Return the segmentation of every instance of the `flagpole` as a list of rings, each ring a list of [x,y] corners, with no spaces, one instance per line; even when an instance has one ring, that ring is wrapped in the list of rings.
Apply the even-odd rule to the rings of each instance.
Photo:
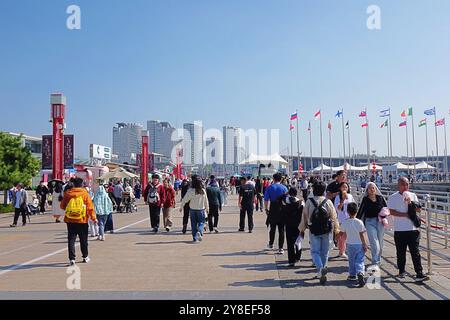
[[[345,171],[346,157],[346,153],[345,136],[344,120],[344,116],[343,109],[342,107],[342,125],[343,141],[343,152],[344,163],[343,165]]]
[[[388,153],[388,158],[389,156],[390,150],[389,152],[390,146],[390,140],[389,127],[385,128],[387,129],[387,137]]]
[[[322,164],[321,165],[321,180],[324,181],[323,170],[324,165],[323,160],[323,147],[322,130],[322,114],[320,113],[320,136],[321,154],[321,160]],[[321,110],[318,111],[321,112]]]
[[[445,181],[446,181],[448,174],[448,167],[447,150],[447,146],[446,129],[446,120],[444,116],[444,134],[445,144],[444,148],[445,152],[445,173],[446,171]]]
[[[439,157],[438,142],[437,125],[436,127],[437,118],[436,113],[436,109],[434,106],[434,115],[435,123],[434,121],[435,130],[435,134],[436,152],[436,164],[438,171],[439,169]]]
[[[425,124],[426,130],[426,154],[427,164],[428,166],[429,159],[429,155],[428,140],[428,123]]]
[[[330,158],[330,162],[331,174],[333,173],[332,164],[332,151],[331,134],[331,123],[329,120],[329,144]]]
[[[368,178],[370,175],[370,148],[369,131],[369,126],[367,112],[367,107],[365,111],[366,126],[366,130],[367,146],[368,165]]]
[[[311,121],[309,121],[309,127],[310,143],[310,166],[311,164],[310,170],[312,171],[314,167],[313,166],[312,146],[312,134]]]
[[[296,117],[297,131],[297,153],[298,157],[297,166],[297,170],[299,170],[300,164],[300,152],[299,135],[299,129],[298,110],[296,110],[297,118]],[[298,176],[300,173],[301,172],[298,172]],[[293,171],[295,171],[294,169]]]
[[[289,173],[292,177],[294,169],[293,152],[293,135],[292,124],[290,121],[290,126],[291,142],[291,150],[290,155],[291,153],[291,158],[292,172],[291,170],[291,166],[289,166]]]
[[[352,155],[351,157],[351,151],[350,136],[350,127],[349,125],[347,129],[348,131],[347,130],[348,136],[348,142],[349,152],[350,166],[352,165],[350,157],[351,159]]]
[[[389,107],[389,146],[390,156],[392,160],[393,155],[392,150],[392,126],[391,115],[391,111]]]
[[[412,130],[413,148],[413,157],[414,165],[413,174],[414,180],[415,182],[416,172],[416,160],[415,143],[415,139],[414,122],[414,116],[412,108],[411,109],[411,122]]]
[[[408,132],[408,121],[406,116],[405,120],[406,118],[406,124],[405,128],[406,132],[406,139],[407,155],[407,159],[409,162],[409,149]],[[410,175],[410,168],[409,164],[407,164],[408,168],[408,175]]]

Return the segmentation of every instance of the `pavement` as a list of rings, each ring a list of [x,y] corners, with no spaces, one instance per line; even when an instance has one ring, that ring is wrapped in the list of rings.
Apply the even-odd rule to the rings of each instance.
[[[77,266],[80,273],[79,290],[74,283],[74,270],[68,269],[66,233],[65,223],[55,224],[51,214],[32,216],[31,223],[24,227],[8,228],[13,219],[10,214],[0,215],[0,299],[50,299],[54,300],[77,299],[109,300],[122,299],[199,299],[276,300],[280,299],[349,300],[357,299],[378,300],[448,300],[450,296],[449,263],[433,257],[433,274],[430,281],[419,284],[414,283],[412,265],[409,255],[407,269],[412,274],[403,279],[397,279],[395,251],[392,237],[386,235],[384,257],[379,288],[370,287],[358,288],[346,280],[348,271],[347,261],[336,257],[338,252],[332,249],[327,284],[323,287],[315,277],[316,271],[312,265],[307,238],[303,243],[303,257],[295,268],[288,267],[287,251],[282,255],[266,250],[268,239],[268,231],[265,225],[265,213],[254,213],[255,228],[253,233],[238,232],[239,213],[236,196],[230,196],[229,202],[220,215],[219,225],[220,233],[205,233],[202,243],[193,244],[189,228],[186,235],[181,234],[182,214],[176,209],[173,213],[174,228],[169,233],[161,229],[158,234],[151,233],[147,206],[140,205],[137,213],[114,214],[115,234],[107,234],[104,242],[90,239],[89,246],[90,264],[80,263],[80,251],[77,247]],[[365,264],[370,264],[370,252]],[[426,272],[426,259],[423,263]]]

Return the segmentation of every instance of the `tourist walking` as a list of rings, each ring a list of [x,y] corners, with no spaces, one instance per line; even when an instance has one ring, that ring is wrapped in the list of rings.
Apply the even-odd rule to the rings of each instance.
[[[45,181],[41,181],[39,186],[38,186],[36,190],[36,194],[39,200],[40,206],[40,212],[41,214],[45,213],[46,207],[47,196],[49,193],[49,191],[47,187],[44,182]]]
[[[94,206],[92,201],[85,188],[83,188],[83,180],[80,178],[73,178],[73,188],[66,191],[61,204],[61,209],[65,210],[65,216],[64,221],[67,225],[68,235],[68,248],[70,265],[74,265],[76,257],[75,246],[75,242],[78,235],[79,238],[83,261],[84,263],[88,263],[90,259],[88,255],[88,220],[90,219],[96,223],[96,218]]]
[[[213,232],[219,233],[218,225],[219,217],[219,212],[222,211],[222,206],[223,204],[220,189],[214,175],[212,175],[208,186],[206,190],[208,199],[209,207],[208,223],[209,227],[209,232]]]
[[[264,201],[263,190],[263,183],[259,176],[258,176],[255,183],[256,201],[256,211],[264,212],[263,211],[263,205]]]
[[[369,182],[366,188],[358,211],[357,218],[363,221],[366,229],[370,247],[372,265],[380,267],[381,263],[382,253],[383,253],[385,228],[379,218],[379,215],[382,210],[388,206],[378,187],[373,182]]]
[[[149,183],[145,189],[144,194],[145,203],[148,204],[149,208],[151,228],[152,228],[154,233],[157,233],[160,225],[160,219],[161,209],[165,201],[165,195],[164,186],[160,184],[160,180],[159,175],[153,174],[151,183]]]
[[[12,205],[14,206],[14,210],[15,214],[14,213],[13,223],[9,226],[12,227],[16,227],[18,222],[19,216],[22,216],[22,224],[24,227],[27,223],[27,213],[28,195],[26,191],[23,187],[23,184],[19,183],[18,182],[15,189],[12,194]]]
[[[338,221],[340,225],[349,218],[349,214],[347,210],[348,204],[355,202],[353,196],[348,192],[349,190],[348,184],[344,181],[340,186],[340,190],[337,196],[336,196],[334,204],[337,214]],[[345,233],[340,233],[337,237],[337,243],[339,251],[339,257],[348,258],[346,254],[346,244]]]
[[[421,282],[429,279],[423,272],[419,247],[420,243],[420,221],[417,217],[417,212],[420,212],[420,205],[416,194],[409,191],[409,180],[404,177],[398,178],[398,191],[389,197],[388,202],[388,207],[394,219],[394,239],[396,247],[397,261],[397,266],[399,270],[399,278],[404,278],[406,274],[406,250],[409,249],[416,274],[415,282]]]
[[[175,208],[175,203],[176,193],[170,182],[170,178],[166,178],[163,182],[165,196],[165,200],[163,204],[163,225],[166,231],[169,232],[173,226],[173,222],[171,220],[171,212],[172,208]]]
[[[134,187],[134,194],[136,199],[139,200],[141,197],[142,190],[141,186],[139,182],[137,182]]]
[[[121,181],[118,181],[115,185],[113,191],[113,193],[115,201],[117,208],[117,212],[121,213],[122,211],[121,207],[122,197],[124,190],[123,186]]]
[[[192,188],[189,189],[186,194],[183,198],[181,203],[180,212],[182,212],[185,204],[189,203],[190,216],[191,222],[192,234],[194,243],[197,243],[203,239],[203,233],[204,229],[205,219],[208,213],[209,207],[208,198],[205,190],[203,186],[203,182],[198,178],[192,180]]]
[[[302,200],[297,197],[298,191],[294,186],[289,189],[288,195],[282,196],[282,206],[281,213],[284,225],[285,225],[288,254],[288,258],[289,266],[293,267],[299,261],[300,261],[302,250],[297,248],[296,243],[300,233],[299,228],[300,222],[301,222],[304,203]]]
[[[51,183],[50,188],[49,190],[52,195],[52,210],[53,218],[55,218],[55,223],[60,223],[60,217],[64,215],[64,211],[61,209],[60,205],[63,198],[64,189],[63,191],[64,182],[60,180],[53,180]]]
[[[309,187],[308,182],[305,176],[302,176],[302,178],[300,180],[299,186],[301,190],[303,199],[303,201],[306,201],[308,198],[308,191]]]
[[[239,205],[240,211],[239,232],[245,232],[245,219],[247,214],[248,224],[248,232],[252,234],[254,226],[253,217],[254,205],[256,197],[256,193],[255,188],[252,183],[248,183],[248,178],[241,177],[241,186],[239,190],[238,207]]]
[[[302,219],[300,226],[300,233],[303,238],[307,227],[310,232],[311,255],[318,272],[318,278],[320,278],[320,284],[324,285],[326,283],[328,270],[327,266],[328,262],[330,242],[334,234],[339,233],[339,225],[337,218],[336,211],[332,202],[324,196],[326,185],[322,182],[316,182],[313,186],[313,197],[306,201]]]
[[[108,217],[113,211],[113,205],[104,187],[105,186],[100,185],[96,192],[93,200],[95,211],[97,217],[98,223],[98,240],[105,241],[105,227]]]
[[[189,203],[187,203],[182,207],[183,209],[183,224],[182,233],[185,234],[187,230],[187,226],[189,221]],[[181,199],[183,199],[186,194],[191,186],[188,180],[186,179],[184,179],[181,184]],[[191,178],[194,179],[194,177]]]
[[[278,228],[278,236],[279,234],[278,243],[279,248],[278,250],[278,254],[283,254],[284,252],[283,248],[285,239],[284,234],[284,226],[281,215],[281,197],[286,194],[288,190],[285,186],[281,184],[282,177],[280,173],[273,174],[274,183],[266,188],[264,196],[264,204],[267,217],[266,225],[270,225],[268,249],[273,249],[275,238],[276,229]]]

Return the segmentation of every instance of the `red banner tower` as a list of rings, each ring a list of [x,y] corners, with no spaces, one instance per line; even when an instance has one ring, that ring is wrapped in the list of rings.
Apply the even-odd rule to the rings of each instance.
[[[142,136],[142,147],[141,168],[141,182],[142,188],[146,187],[148,183],[148,169],[149,149],[149,137],[147,136]]]
[[[63,94],[58,93],[54,94],[51,94],[51,115],[53,126],[53,139],[52,146],[53,152],[52,169],[53,179],[57,179],[62,180],[63,178],[64,165],[63,150],[63,143],[65,123],[64,124],[65,114],[66,98]]]

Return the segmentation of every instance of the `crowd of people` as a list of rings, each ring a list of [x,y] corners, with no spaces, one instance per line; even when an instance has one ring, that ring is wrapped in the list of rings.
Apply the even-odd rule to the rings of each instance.
[[[362,199],[357,203],[351,192],[345,171],[338,171],[327,185],[315,177],[287,177],[277,173],[271,178],[233,177],[229,181],[211,176],[207,179],[194,175],[189,179],[177,180],[172,184],[171,178],[162,178],[155,173],[143,191],[138,182],[133,188],[131,183],[119,181],[98,187],[94,194],[85,184],[81,178],[73,178],[66,183],[55,181],[47,187],[42,184],[36,192],[38,197],[36,204],[42,209],[42,200],[51,193],[54,220],[59,223],[62,216],[67,225],[69,261],[72,266],[76,260],[75,241],[79,237],[83,262],[89,262],[88,247],[89,233],[101,241],[105,241],[105,233],[113,230],[112,212],[120,212],[142,196],[149,211],[151,230],[156,234],[162,226],[169,233],[173,227],[172,213],[177,201],[177,196],[181,191],[179,212],[183,214],[182,234],[187,232],[189,219],[193,243],[200,243],[204,238],[204,232],[219,233],[219,217],[230,193],[238,195],[237,202],[240,212],[237,232],[253,233],[255,227],[254,212],[265,212],[268,231],[267,250],[275,250],[279,254],[283,254],[286,240],[289,266],[294,267],[301,260],[302,246],[308,232],[311,256],[320,284],[324,285],[327,281],[330,251],[336,246],[339,258],[348,260],[348,280],[357,282],[358,286],[364,286],[366,274],[366,252],[370,251],[371,266],[379,270],[382,262],[385,228],[393,227],[397,259],[398,277],[403,278],[405,274],[406,253],[409,248],[416,274],[416,281],[420,282],[428,279],[423,272],[419,248],[420,236],[420,220],[417,216],[421,209],[417,196],[409,190],[409,180],[404,177],[398,178],[398,191],[385,200],[375,182],[368,182]],[[15,211],[12,227],[16,226],[20,215],[25,226],[28,197],[22,185],[18,184],[11,195]],[[278,235],[278,248],[274,248],[277,231]],[[161,211],[163,220],[161,225]]]

